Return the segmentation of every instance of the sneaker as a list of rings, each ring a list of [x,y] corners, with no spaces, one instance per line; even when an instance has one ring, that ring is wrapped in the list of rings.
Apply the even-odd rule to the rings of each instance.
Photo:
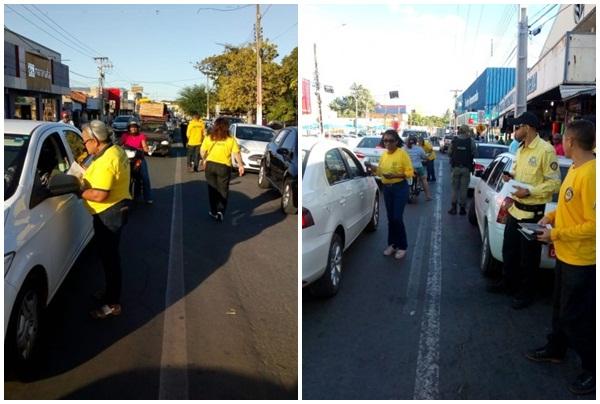
[[[223,222],[224,218],[224,216],[222,212],[217,212],[216,216],[216,220],[220,222]]]
[[[218,217],[217,214],[213,214],[213,213],[209,211],[208,213],[209,215],[210,216],[215,219],[219,218]]]
[[[561,363],[563,361],[563,357],[555,354],[549,351],[546,347],[542,347],[528,352],[525,355],[527,359],[537,362]]]
[[[122,310],[120,304],[105,304],[99,308],[90,312],[91,317],[94,319],[105,319],[111,316],[116,316],[120,315]]]
[[[406,250],[397,250],[395,254],[395,258],[397,259],[401,259],[404,258],[407,252]]]
[[[389,256],[393,254],[396,250],[392,245],[390,245],[385,249],[383,253],[385,256]]]
[[[595,391],[595,374],[585,371],[577,377],[575,381],[568,386],[569,391],[574,394],[579,395],[584,395],[589,394]]]

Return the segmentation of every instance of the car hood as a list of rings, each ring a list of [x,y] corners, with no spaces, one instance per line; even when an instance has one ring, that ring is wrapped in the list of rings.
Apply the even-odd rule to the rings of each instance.
[[[264,153],[266,148],[269,143],[269,142],[256,141],[254,140],[236,139],[238,143],[238,145],[242,146],[249,150],[253,153],[257,153],[260,154]]]

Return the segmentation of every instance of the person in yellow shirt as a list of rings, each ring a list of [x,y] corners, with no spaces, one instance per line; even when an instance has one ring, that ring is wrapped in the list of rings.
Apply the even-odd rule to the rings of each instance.
[[[387,256],[394,254],[396,259],[401,259],[406,255],[407,249],[407,239],[406,230],[403,221],[403,212],[409,196],[409,187],[406,180],[414,176],[413,167],[408,153],[399,146],[401,140],[397,132],[392,129],[388,129],[383,135],[382,141],[386,150],[381,156],[375,174],[379,176],[383,185],[383,192],[388,220],[388,245],[383,254]]]
[[[573,394],[588,394],[595,391],[595,340],[596,317],[595,280],[596,218],[595,213],[596,191],[596,163],[593,151],[595,144],[595,124],[585,120],[579,120],[568,124],[563,141],[565,155],[574,161],[561,186],[556,210],[548,213],[538,222],[543,225],[552,225],[552,229],[544,229],[538,236],[538,241],[554,243],[556,254],[552,331],[545,346],[527,353],[527,358],[539,362],[558,362],[562,361],[569,346],[575,350],[580,358],[583,371],[568,388]]]
[[[556,155],[553,146],[541,139],[538,133],[540,123],[537,117],[531,112],[525,112],[513,121],[515,128],[515,138],[522,143],[518,148],[511,172],[503,174],[503,180],[508,182],[511,178],[524,185],[514,187],[514,192],[510,195],[514,201],[513,205],[508,209],[508,215],[504,231],[502,252],[503,258],[503,276],[500,282],[488,285],[488,292],[507,292],[515,295],[512,301],[513,309],[518,310],[527,307],[533,303],[536,290],[536,283],[535,279],[538,272],[541,258],[541,244],[534,240],[529,242],[519,231],[520,223],[536,223],[543,217],[546,203],[551,202],[553,194],[559,191],[560,185],[560,171]]]
[[[436,158],[436,154],[431,143],[421,136],[418,141],[419,141],[419,145],[423,148],[426,154],[428,159],[425,165],[427,170],[427,182],[436,182],[434,162]]]
[[[232,156],[234,157],[238,166],[238,172],[240,176],[244,176],[244,168],[240,153],[240,149],[235,138],[229,134],[229,124],[227,118],[216,118],[211,133],[203,140],[201,148],[201,156],[203,163],[205,172],[205,176],[208,187],[210,210],[208,214],[220,222],[223,222],[225,210],[227,206],[229,186],[232,168]]]
[[[83,126],[82,135],[87,152],[94,157],[83,177],[83,190],[81,194],[86,209],[92,214],[95,238],[96,242],[101,248],[100,258],[105,271],[106,287],[105,291],[98,296],[103,302],[102,306],[90,313],[93,318],[100,319],[121,314],[120,296],[121,292],[121,268],[119,246],[122,227],[126,224],[128,207],[131,197],[129,189],[130,183],[130,163],[124,150],[120,147],[111,143],[107,127],[102,121],[93,120],[87,125]]]
[[[198,172],[199,168],[199,160],[200,148],[205,136],[205,124],[198,113],[194,113],[192,120],[188,125],[186,131],[187,145],[188,172]]]

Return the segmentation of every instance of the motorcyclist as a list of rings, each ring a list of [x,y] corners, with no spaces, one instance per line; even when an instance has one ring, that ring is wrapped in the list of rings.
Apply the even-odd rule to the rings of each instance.
[[[134,149],[140,151],[139,155],[141,159],[140,173],[141,179],[141,185],[138,180],[135,183],[133,193],[133,198],[138,199],[140,194],[140,185],[144,201],[147,205],[153,203],[151,187],[147,162],[144,157],[144,153],[148,153],[150,151],[146,137],[140,130],[139,123],[135,120],[130,120],[127,127],[128,131],[121,136],[121,145],[127,148]]]

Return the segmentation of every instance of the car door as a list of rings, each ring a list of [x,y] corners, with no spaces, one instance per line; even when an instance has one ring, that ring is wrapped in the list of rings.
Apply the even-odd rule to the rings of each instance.
[[[288,129],[283,129],[277,136],[274,141],[274,147],[267,155],[267,164],[269,171],[271,179],[276,186],[281,190],[282,186],[284,168],[284,161],[283,157],[280,152],[283,144],[290,132]]]
[[[510,160],[508,157],[504,156],[498,158],[498,160],[490,174],[486,182],[486,186],[484,188],[484,200],[483,200],[487,218],[490,223],[496,220],[497,215],[500,206],[497,200],[497,196],[503,185],[502,174],[505,171]]]
[[[352,178],[353,186],[358,194],[360,210],[360,225],[361,231],[367,225],[371,218],[374,200],[370,190],[367,176],[362,165],[350,151],[346,149],[342,149],[342,153],[349,172]]]
[[[485,199],[489,197],[488,195],[489,193],[487,189],[488,187],[487,181],[491,173],[494,169],[496,165],[500,162],[500,159],[496,159],[485,169],[482,175],[475,188],[474,193],[475,212],[476,212],[478,227],[479,225],[480,234],[483,234],[483,228],[484,220],[489,203],[485,203]]]

